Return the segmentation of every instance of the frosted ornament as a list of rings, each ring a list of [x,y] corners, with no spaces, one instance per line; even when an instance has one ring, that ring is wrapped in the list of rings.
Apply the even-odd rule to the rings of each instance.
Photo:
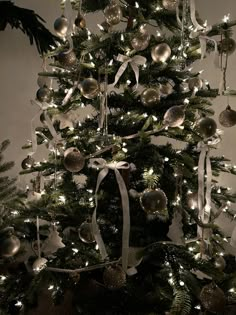
[[[151,53],[151,54],[153,61],[157,63],[160,62],[164,63],[170,58],[171,54],[171,49],[169,45],[165,43],[162,43],[152,48]]]
[[[81,241],[88,244],[96,242],[95,241],[95,240],[92,229],[92,224],[86,221],[80,225],[79,230],[79,237]]]
[[[179,106],[174,106],[168,109],[164,116],[164,122],[163,120],[164,125],[166,125],[170,127],[178,127],[182,125],[185,119],[185,108],[187,108],[183,105]]]
[[[86,98],[89,99],[93,99],[98,96],[99,92],[100,92],[99,85],[97,80],[93,78],[88,78],[84,80],[83,80],[81,84],[80,90],[82,95]]]
[[[48,237],[44,242],[41,248],[41,250],[45,255],[49,255],[54,253],[57,252],[58,249],[66,247],[64,246],[66,245],[62,242],[62,238],[60,237],[56,227],[54,226],[50,228],[50,232]]]
[[[160,102],[160,94],[158,89],[150,88],[148,88],[143,91],[141,95],[141,100],[142,104],[146,107],[152,107],[156,105]]]
[[[122,18],[122,12],[121,7],[115,2],[117,1],[112,0],[110,4],[104,9],[104,14],[106,22],[110,25],[115,25],[119,24]]]
[[[77,172],[81,171],[84,167],[85,163],[85,159],[84,157],[77,148],[72,148],[72,149],[69,153],[67,149],[64,155],[64,166],[66,169],[67,170],[71,172]]]

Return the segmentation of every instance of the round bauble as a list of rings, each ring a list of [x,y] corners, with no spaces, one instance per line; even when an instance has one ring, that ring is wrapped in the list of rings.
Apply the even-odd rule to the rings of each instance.
[[[120,265],[111,265],[104,270],[103,276],[103,280],[106,287],[110,289],[119,289],[126,285],[126,274]]]
[[[94,243],[95,241],[95,240],[92,229],[92,224],[86,221],[87,222],[82,223],[79,228],[79,237],[82,242],[87,243]]]
[[[167,198],[164,192],[160,189],[154,189],[156,190],[149,189],[147,189],[141,194],[140,199],[140,203],[144,211],[148,213],[149,214],[157,214],[159,215],[166,214],[167,202]]]
[[[52,92],[46,85],[38,89],[37,94],[36,92],[36,97],[38,101],[43,102],[45,102],[50,103],[52,99]]]
[[[46,266],[47,262],[48,262],[46,258],[40,257],[38,258],[34,261],[34,262],[32,266],[33,271],[36,273],[38,273],[45,268],[46,268]]]
[[[80,153],[80,151],[75,148],[74,147],[73,151],[69,152],[68,154],[64,155],[64,166],[66,169],[67,170],[71,172],[77,172],[81,171],[84,167],[85,163],[85,160],[84,156]]]
[[[54,23],[54,29],[58,36],[65,36],[68,30],[69,24],[68,19],[64,16],[62,14],[62,16],[56,19]]]
[[[156,105],[160,102],[160,94],[158,89],[150,88],[148,88],[143,91],[141,95],[141,101],[144,106],[148,107],[152,107]]]
[[[206,310],[215,313],[222,312],[224,309],[226,302],[225,294],[224,293],[216,284],[212,283],[211,284],[204,286],[200,294],[200,299],[201,303]]]
[[[34,164],[35,161],[34,160],[31,156],[26,156],[28,157],[24,159],[21,164],[22,169],[26,170],[27,169],[31,168]]]
[[[70,51],[63,51],[59,53],[58,57],[57,57],[60,64],[64,67],[71,67],[75,65],[76,65],[77,61],[77,58],[75,52],[72,50],[68,50]]]
[[[172,94],[173,92],[173,86],[168,82],[164,84],[161,84],[160,89],[161,96],[162,95],[166,96]]]
[[[168,126],[171,127],[177,127],[181,126],[185,119],[185,108],[187,108],[183,105],[179,106],[174,106],[168,109],[164,116],[164,119],[163,124]]]
[[[149,45],[150,39],[150,35],[146,32],[142,31],[144,32],[140,32],[137,34],[135,36],[131,41],[131,45],[134,50],[138,51],[142,51],[146,49]]]
[[[191,193],[187,194],[186,198],[187,204],[190,209],[197,209],[198,207],[198,193],[196,192]]]
[[[163,0],[162,3],[163,6],[166,10],[171,11],[175,11],[176,9],[177,1],[175,0]]]
[[[76,18],[74,23],[77,27],[81,29],[85,29],[86,27],[86,22],[84,17],[80,14],[78,14],[77,18]]]
[[[104,14],[106,22],[110,25],[115,25],[119,24],[122,18],[122,12],[121,7],[116,3],[117,2],[112,0],[110,4],[104,9]]]
[[[222,126],[227,128],[236,125],[236,111],[232,110],[230,106],[226,106],[228,107],[223,111],[220,113],[219,117],[219,121]]]
[[[207,117],[205,117],[201,119],[198,125],[200,134],[204,137],[207,138],[211,137],[215,135],[217,129],[217,125],[214,119]]]
[[[82,95],[86,98],[89,99],[93,99],[98,96],[100,90],[99,87],[98,81],[93,78],[88,78],[84,80],[83,80],[81,84],[80,90]]]
[[[220,53],[231,55],[235,50],[236,48],[236,41],[235,43],[234,39],[230,38],[226,38],[224,39],[219,43],[218,48]]]
[[[20,247],[20,241],[14,234],[14,228],[10,227],[1,230],[0,232],[0,256],[6,258],[12,257],[19,251]]]
[[[224,270],[226,266],[226,262],[225,260],[222,256],[218,255],[214,260],[214,264],[217,269],[221,271],[222,271]]]
[[[164,43],[162,43],[152,48],[151,53],[152,58],[154,62],[159,63],[157,62],[161,62],[163,63],[167,61],[171,55],[171,49],[168,44]]]
[[[190,90],[194,90],[196,87],[198,90],[202,89],[203,85],[203,81],[198,77],[192,77],[194,78],[190,78],[188,81],[188,86]]]

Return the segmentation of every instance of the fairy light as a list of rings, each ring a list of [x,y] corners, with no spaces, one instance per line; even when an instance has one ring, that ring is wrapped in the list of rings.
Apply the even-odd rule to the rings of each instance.
[[[2,281],[4,281],[8,278],[6,276],[2,275],[1,274],[0,279]]]
[[[233,293],[235,293],[235,288],[232,288],[228,290],[228,292]]]
[[[160,11],[161,9],[162,8],[158,5],[157,7],[156,5],[155,11]]]
[[[217,193],[220,194],[221,192],[221,188],[218,188]]]
[[[75,140],[79,139],[79,136],[77,135],[72,138]]]
[[[196,305],[194,308],[198,310],[202,309],[201,308],[201,306],[200,305]]]
[[[131,83],[131,81],[129,79],[126,81],[127,85],[130,85]]]
[[[135,8],[139,8],[139,6],[138,2],[135,2]]]
[[[76,248],[74,248],[71,250],[75,253],[73,254],[76,254],[80,251]]]
[[[98,250],[99,250],[99,248],[98,244],[96,244],[95,249]]]
[[[169,160],[168,156],[167,158],[166,156],[164,159],[165,162],[168,162]]]
[[[147,112],[146,114],[145,112],[143,115],[144,118],[147,118],[148,116]]]
[[[124,41],[124,36],[125,35],[121,34],[121,41]]]
[[[86,260],[85,266],[87,267],[89,264],[88,260],[87,262]]]
[[[104,27],[100,24],[97,24],[98,28],[102,31],[104,31]]]
[[[225,14],[222,20],[224,23],[225,23],[229,22],[230,18],[230,14],[229,12],[226,16]]]
[[[179,282],[180,286],[185,286],[185,284],[182,280]]]
[[[23,305],[21,301],[17,301],[15,304],[16,307],[22,307],[22,305]]]
[[[153,120],[156,121],[159,119],[155,116],[152,116]]]
[[[54,289],[54,285],[50,285],[48,288],[48,290],[53,290]]]
[[[184,101],[184,104],[188,105],[190,103],[189,99],[186,98]]]

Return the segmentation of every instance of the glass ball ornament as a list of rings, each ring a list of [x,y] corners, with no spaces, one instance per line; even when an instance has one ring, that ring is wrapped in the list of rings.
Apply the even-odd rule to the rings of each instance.
[[[195,89],[196,87],[198,90],[202,89],[203,85],[203,83],[202,79],[201,79],[198,77],[192,77],[194,78],[190,78],[188,81],[188,86],[190,91],[191,89],[191,91]]]
[[[66,36],[68,30],[69,24],[68,20],[63,14],[62,16],[56,19],[54,23],[54,29],[57,35],[60,36],[64,36],[62,37]]]
[[[142,51],[146,49],[149,45],[150,39],[150,35],[145,31],[141,31],[135,35],[131,41],[131,45],[134,50],[138,51]]]
[[[218,46],[219,52],[225,54],[230,55],[235,52],[236,48],[236,43],[234,39],[230,38],[226,38],[224,39],[220,42]]]
[[[214,264],[217,269],[221,271],[225,271],[224,270],[226,267],[226,263],[225,259],[222,257],[223,256],[217,255],[214,260]]]
[[[177,1],[175,0],[163,0],[162,3],[162,5],[166,10],[171,11],[175,11],[176,9]]]
[[[83,15],[79,14],[78,14],[76,18],[74,23],[76,27],[80,28],[81,29],[85,29],[86,27],[86,21]]]
[[[52,99],[52,92],[45,84],[44,86],[38,89],[36,93],[36,97],[38,101],[43,102],[45,102],[50,103]]]
[[[163,124],[168,126],[171,127],[178,127],[182,125],[185,119],[185,108],[187,108],[183,105],[179,106],[174,106],[168,109],[164,116]]]
[[[143,91],[141,95],[141,100],[142,104],[146,107],[152,107],[156,105],[160,102],[160,93],[158,89],[154,88],[148,88]]]
[[[27,169],[31,168],[34,164],[35,161],[34,160],[31,156],[27,156],[22,162],[21,165],[22,169],[26,170]]]
[[[205,309],[206,310],[215,313],[223,312],[224,309],[226,304],[226,298],[224,293],[222,289],[221,289],[214,283],[210,283],[202,288],[200,295],[200,299],[201,303]]]
[[[160,91],[161,95],[165,96],[169,95],[173,93],[173,86],[168,82],[164,84],[161,84],[160,89]]]
[[[219,118],[219,123],[224,127],[228,128],[233,126],[236,125],[236,111],[232,110],[230,106],[228,105],[226,109],[220,113]]]
[[[100,92],[99,85],[97,80],[93,78],[87,78],[82,81],[80,89],[81,93],[85,98],[89,99],[93,99],[98,96],[99,92]]]
[[[79,237],[82,242],[87,243],[94,243],[95,241],[95,240],[92,229],[92,224],[86,221],[87,222],[82,223],[79,228]]]
[[[198,207],[198,192],[195,192],[187,194],[186,199],[187,204],[190,209],[197,209]]]
[[[36,273],[38,273],[45,268],[46,268],[46,266],[47,262],[48,262],[46,258],[40,257],[38,258],[34,261],[34,262],[32,266],[33,271]]]
[[[140,203],[144,211],[148,213],[149,214],[156,214],[161,215],[166,214],[167,202],[167,198],[164,192],[160,189],[147,189],[141,194],[140,199]]]
[[[111,265],[106,268],[105,269],[103,273],[103,281],[106,287],[110,289],[119,289],[126,285],[126,274],[120,265]]]
[[[213,119],[209,117],[203,117],[198,124],[199,131],[202,136],[206,138],[207,138],[211,137],[215,135],[217,129],[217,125],[214,119]]]
[[[71,172],[77,172],[81,171],[84,167],[85,163],[85,158],[80,152],[77,148],[71,148],[70,152],[65,152],[64,157],[64,161],[63,161],[65,169]]]
[[[119,24],[122,18],[122,12],[121,7],[116,3],[117,2],[112,0],[110,4],[104,9],[104,14],[106,22],[110,25],[115,25]]]
[[[59,53],[57,57],[60,64],[64,67],[70,67],[75,66],[77,62],[77,58],[75,53],[74,50],[71,50],[67,51],[63,51]]]
[[[21,244],[19,238],[14,235],[14,228],[12,227],[8,227],[0,231],[0,257],[7,258],[13,257],[19,251]]]
[[[151,56],[154,62],[158,63],[160,62],[164,63],[168,60],[171,55],[171,49],[169,45],[165,43],[162,43],[152,48],[151,52]]]

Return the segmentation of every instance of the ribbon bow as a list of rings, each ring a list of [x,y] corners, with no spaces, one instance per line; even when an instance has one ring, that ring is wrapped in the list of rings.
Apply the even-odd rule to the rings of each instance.
[[[92,227],[95,239],[98,245],[102,258],[104,259],[108,256],[103,239],[102,238],[97,221],[97,215],[98,201],[97,194],[100,186],[102,182],[105,178],[109,172],[109,170],[114,170],[116,178],[119,188],[121,196],[122,203],[123,217],[123,222],[122,245],[122,266],[125,272],[127,271],[128,265],[129,244],[130,224],[129,199],[127,189],[124,180],[119,171],[121,169],[129,169],[129,164],[125,161],[108,163],[103,159],[101,158],[97,158],[91,159],[88,166],[92,168],[100,169],[97,181],[96,187],[95,198],[95,202],[96,206],[92,218]]]
[[[113,88],[117,83],[124,72],[127,68],[129,63],[132,68],[134,72],[136,80],[136,88],[138,87],[139,81],[139,66],[143,65],[145,64],[147,60],[145,57],[138,55],[136,55],[133,57],[132,58],[121,54],[119,54],[116,59],[116,60],[121,62],[123,63],[120,67],[115,77],[115,80],[113,84],[109,85],[109,87]]]

